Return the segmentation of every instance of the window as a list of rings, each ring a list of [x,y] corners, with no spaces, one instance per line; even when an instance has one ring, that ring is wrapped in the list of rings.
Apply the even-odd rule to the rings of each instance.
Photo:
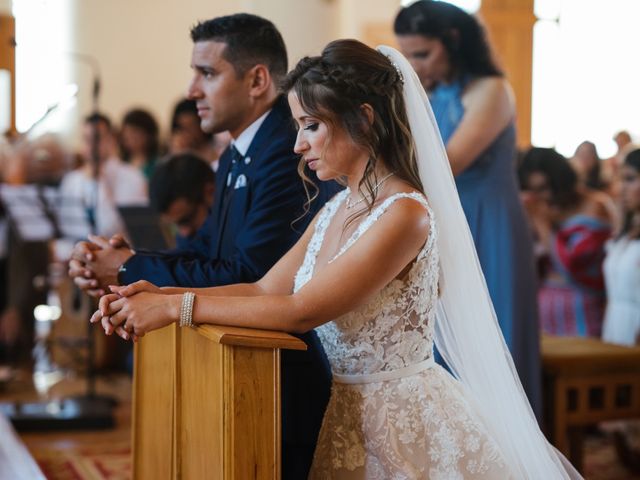
[[[536,0],[534,11],[539,20],[534,29],[532,116],[532,143],[537,146],[553,147],[566,156],[571,156],[582,141],[587,140],[595,143],[601,158],[611,157],[617,149],[612,137],[617,131],[625,129],[638,135],[638,108],[640,104],[640,71],[635,64],[635,53],[637,21],[640,16],[640,3],[636,0],[610,0],[605,3],[593,0]]]
[[[57,108],[50,113],[42,123],[47,131],[59,132],[64,131],[70,119],[68,108],[74,95],[74,87],[71,83],[72,65],[70,55],[72,42],[71,31],[71,0],[13,0],[13,14],[15,19],[16,31],[16,125],[19,132],[25,132],[44,116],[49,108],[57,104]]]

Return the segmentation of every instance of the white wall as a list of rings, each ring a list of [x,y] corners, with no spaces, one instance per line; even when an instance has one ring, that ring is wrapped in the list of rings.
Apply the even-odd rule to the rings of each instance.
[[[600,1],[564,0],[553,13],[558,17],[536,25],[534,32],[532,142],[535,146],[554,147],[565,156],[572,156],[579,144],[586,140],[594,142],[601,158],[607,158],[615,154],[617,147],[612,138],[618,130],[628,130],[637,142],[640,138],[640,127],[637,110],[640,105],[640,70],[637,65],[637,24],[640,17],[640,2],[636,0],[609,0],[605,9]]]
[[[99,66],[101,81],[100,109],[109,114],[117,124],[126,110],[137,106],[149,109],[156,115],[165,134],[173,105],[184,93],[191,74],[189,66],[192,43],[189,37],[189,29],[196,21],[243,11],[257,14],[272,20],[282,33],[289,52],[290,68],[303,56],[318,54],[323,46],[333,39],[347,37],[362,38],[364,26],[371,23],[391,23],[399,5],[399,1],[391,0],[183,0],[179,2],[175,0],[64,0],[70,7],[69,31],[59,32],[71,41],[71,51],[93,57]],[[93,73],[89,65],[74,59],[67,52],[57,52],[61,59],[59,68],[71,69],[71,82],[76,83],[79,89],[76,105],[44,123],[40,130],[62,129],[62,134],[74,143],[78,142],[78,133],[82,118],[92,110],[91,96]],[[22,2],[36,1],[55,5],[60,0],[18,0]],[[10,7],[11,0],[0,0],[0,9],[4,5]],[[41,85],[47,86],[46,75]]]
[[[11,14],[12,10],[12,0],[0,0],[0,14]]]
[[[400,0],[339,0],[339,13],[340,37],[345,38],[354,38],[364,40],[366,27],[373,24],[388,25],[389,32],[392,32],[392,27],[394,19],[400,8]]]
[[[328,42],[339,37],[339,1],[335,0],[255,0],[251,2],[251,12],[269,19],[276,25],[282,34],[288,49],[289,61],[289,68],[293,67],[301,57],[308,55],[317,55]]]
[[[117,123],[125,111],[134,106],[144,107],[155,113],[163,128],[167,128],[173,105],[185,92],[191,72],[189,67],[192,42],[189,36],[190,27],[197,21],[242,10],[244,2],[237,0],[184,0],[180,2],[151,0],[75,0],[76,7],[73,28],[75,32],[75,51],[94,57],[100,66],[101,81],[100,109],[111,115]],[[79,120],[91,110],[91,96],[92,74],[90,66],[77,64],[75,69],[80,91],[76,113]]]
[[[192,43],[189,36],[189,29],[196,21],[243,11],[257,14],[272,20],[282,33],[288,48],[290,67],[302,56],[308,54],[317,54],[323,45],[337,36],[337,4],[330,0],[185,0],[180,2],[163,0],[74,0],[72,34],[75,52],[94,57],[99,65],[101,80],[100,108],[118,122],[126,110],[135,106],[147,108],[156,115],[165,133],[167,130],[173,105],[185,92],[191,73],[189,66]],[[66,114],[72,118],[70,130],[64,135],[77,144],[79,123],[91,110],[92,71],[88,64],[74,61],[73,76],[79,87],[77,105]]]

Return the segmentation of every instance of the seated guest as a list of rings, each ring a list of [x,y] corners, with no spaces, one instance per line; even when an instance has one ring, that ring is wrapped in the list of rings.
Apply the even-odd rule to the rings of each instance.
[[[150,183],[150,199],[152,207],[169,223],[174,225],[177,233],[176,238],[178,248],[192,248],[191,242],[208,241],[199,237],[210,235],[211,226],[207,224],[215,192],[215,174],[209,165],[202,159],[194,154],[186,153],[172,156],[157,167]]]
[[[115,207],[129,205],[144,205],[148,203],[146,179],[138,169],[121,161],[116,155],[117,144],[110,120],[102,114],[93,114],[85,120],[83,128],[83,155],[85,162],[83,166],[66,174],[60,184],[60,195],[66,201],[77,201],[85,207],[94,231],[99,234],[109,236],[123,231],[123,224]],[[94,141],[97,159],[93,159]]]
[[[152,175],[157,163],[159,154],[159,129],[156,121],[152,114],[145,110],[141,109],[132,109],[127,112],[123,118],[120,133],[120,144],[123,160],[140,169],[148,180]]]
[[[189,152],[194,153],[204,159],[211,163],[214,171],[217,171],[219,159],[225,149],[228,145],[231,138],[227,132],[217,132],[212,134],[204,132],[200,126],[200,120],[195,100],[191,99],[183,99],[175,107],[171,123],[171,134],[169,146],[170,153],[176,153]]]
[[[607,305],[602,337],[604,341],[631,346],[640,343],[640,148],[627,153],[620,171],[620,193],[624,216],[623,226],[618,236],[607,245],[607,253],[604,263],[604,270],[607,295]]]
[[[565,158],[554,150],[545,148],[532,148],[523,158],[519,171],[520,181],[525,194],[524,201],[541,251],[546,253],[546,263],[538,296],[541,327],[545,333],[559,335],[588,336],[600,337],[605,303],[604,281],[602,271],[605,243],[610,236],[612,218],[606,206],[599,197],[579,187],[577,175]]]
[[[149,186],[149,194],[151,206],[161,215],[162,219],[173,227],[176,233],[176,252],[206,249],[210,239],[212,227],[210,212],[213,201],[215,189],[215,175],[209,164],[201,158],[191,153],[184,153],[168,157],[158,164],[151,178]],[[129,371],[133,371],[133,360],[131,352],[127,352],[127,359],[126,364]]]
[[[175,105],[171,120],[171,128],[169,146],[170,152],[177,153],[188,150],[196,151],[203,146],[210,146],[213,137],[212,133],[204,132],[200,126],[200,121],[195,100],[191,99],[182,99]]]

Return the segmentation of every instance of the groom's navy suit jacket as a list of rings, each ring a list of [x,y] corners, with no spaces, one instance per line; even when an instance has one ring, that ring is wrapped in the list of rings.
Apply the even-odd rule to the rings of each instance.
[[[236,184],[226,187],[227,176],[231,169],[231,152],[228,148],[221,157],[216,178],[216,194],[211,216],[197,234],[199,238],[190,243],[192,250],[174,250],[170,252],[143,252],[135,255],[126,262],[119,276],[120,283],[125,284],[144,279],[161,286],[205,287],[257,281],[292,247],[318,210],[340,187],[333,182],[318,182],[319,196],[312,204],[312,211],[301,220],[293,223],[302,214],[306,197],[297,169],[298,157],[293,152],[296,134],[288,105],[282,96],[277,101],[257,132],[236,175]],[[306,478],[329,394],[331,378],[328,361],[314,331],[300,336],[309,346],[307,352],[283,351],[282,358],[283,478]],[[230,197],[224,206],[225,188],[231,188]],[[243,175],[244,179],[237,181]]]

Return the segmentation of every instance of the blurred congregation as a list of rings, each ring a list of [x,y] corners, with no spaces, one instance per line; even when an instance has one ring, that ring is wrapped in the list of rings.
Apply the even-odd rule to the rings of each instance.
[[[272,20],[285,33],[290,69],[301,56],[315,54],[329,35],[322,26],[332,25],[328,32],[357,37],[369,45],[393,44],[408,58],[429,95],[500,327],[531,405],[546,433],[557,418],[549,415],[551,382],[543,376],[543,342],[550,338],[585,339],[631,349],[640,345],[640,124],[622,124],[615,117],[596,141],[587,131],[570,148],[535,144],[531,137],[532,51],[533,19],[533,1],[483,1],[474,16],[488,30],[464,44],[459,27],[450,25],[426,31],[412,20],[423,2],[375,2],[378,14],[354,21],[365,2],[320,0],[306,3],[280,0],[277,6],[297,10],[273,15],[269,2],[225,2],[222,8],[206,2],[185,2],[171,33],[172,41],[190,47],[188,31],[199,20],[246,9]],[[67,275],[75,244],[92,235],[127,243],[133,251],[198,249],[212,234],[214,199],[226,201],[221,189],[233,177],[217,178],[220,157],[238,140],[228,132],[206,133],[201,127],[196,94],[188,87],[189,55],[174,51],[153,54],[144,70],[136,69],[135,74],[148,77],[136,89],[110,85],[105,74],[100,85],[80,75],[79,104],[68,113],[60,105],[42,112],[28,127],[17,129],[15,108],[0,98],[10,120],[0,144],[0,364],[12,369],[43,369],[50,372],[66,361],[68,368],[87,368],[74,357],[44,351],[40,322],[86,316],[95,304]],[[603,428],[615,437],[617,452],[630,474],[640,472],[640,435],[634,421],[612,414],[604,420],[620,420],[620,424]],[[100,341],[97,369],[132,372],[132,344],[113,336]],[[126,62],[144,63],[144,52],[123,46],[120,76],[128,76]],[[163,75],[162,55],[173,56],[168,65],[181,65],[181,72],[165,84],[153,78]],[[112,67],[108,56],[119,42],[87,54]],[[303,16],[312,38],[296,45],[305,28],[284,26]],[[107,286],[87,276],[83,289],[104,293]],[[134,24],[134,28],[150,30],[144,36],[165,35],[152,25]],[[64,128],[47,127],[62,114],[70,118]],[[78,338],[86,334],[86,321],[70,327]],[[4,49],[1,68],[16,68]],[[601,154],[600,138],[608,138],[607,154]],[[102,5],[92,14],[95,21],[108,8]],[[15,25],[20,26],[20,10],[15,8]],[[486,51],[474,44],[486,41]],[[171,18],[172,9],[161,12]],[[5,19],[12,13],[0,10]]]
[[[186,241],[203,225],[211,207],[218,158],[229,142],[228,134],[206,134],[200,129],[195,100],[182,99],[177,102],[170,121],[171,129],[168,137],[161,137],[158,122],[151,112],[133,107],[117,123],[100,111],[83,118],[81,146],[75,151],[52,133],[30,139],[20,136],[8,138],[2,146],[3,188],[3,276],[2,353],[2,361],[11,363],[28,359],[33,345],[33,310],[37,305],[46,303],[51,273],[68,262],[74,242],[91,233],[108,237],[118,233],[127,233],[119,207],[153,206],[153,212],[167,217],[167,242]],[[50,235],[37,233],[43,222]],[[187,200],[186,206],[176,203],[177,199]]]
[[[637,301],[637,287],[632,273],[637,265],[637,229],[636,220],[638,160],[640,152],[627,131],[621,131],[614,135],[618,150],[613,157],[601,159],[594,144],[588,141],[581,143],[571,158],[567,159],[553,149],[545,148],[533,148],[522,154],[518,171],[522,191],[521,196],[534,235],[536,258],[540,283],[538,298],[541,332],[553,335],[582,336],[601,338],[608,342],[631,346],[637,344],[639,332],[633,312],[627,309]]]
[[[551,148],[536,147],[519,151],[514,163],[520,186],[520,199],[525,210],[532,236],[539,288],[537,295],[540,331],[552,335],[589,336],[624,345],[636,345],[640,332],[640,316],[638,279],[633,277],[638,267],[637,228],[640,149],[626,130],[614,135],[618,150],[611,158],[601,159],[594,144],[586,140],[577,147],[573,156],[567,158]],[[174,233],[184,240],[195,234],[205,221],[206,215],[184,215],[174,203],[177,198],[188,199],[190,208],[213,198],[212,192],[205,194],[207,185],[213,187],[218,158],[229,142],[228,134],[209,135],[200,130],[195,101],[184,99],[177,104],[171,122],[171,134],[166,140],[160,138],[158,124],[153,115],[142,109],[131,109],[118,124],[99,112],[84,119],[81,151],[73,151],[52,134],[29,140],[21,138],[6,141],[2,148],[3,185],[14,187],[25,186],[24,195],[29,195],[28,186],[53,186],[67,203],[75,203],[84,209],[90,204],[96,165],[91,158],[91,142],[96,131],[99,139],[98,210],[95,234],[109,236],[126,231],[116,207],[152,205],[157,213],[165,215],[174,226]],[[31,277],[23,284],[13,281],[11,266],[16,256],[10,253],[20,242],[16,227],[12,225],[9,208],[4,205],[2,225],[3,278],[2,351],[4,361],[17,360],[11,355],[29,354],[31,313],[36,304],[15,300],[34,287]],[[45,258],[31,275],[44,275],[49,262],[66,262],[69,257],[69,245],[81,238],[61,235],[54,248],[19,259],[14,268],[20,270],[38,258]],[[203,204],[207,216],[211,205]],[[65,224],[55,228],[64,231]]]

